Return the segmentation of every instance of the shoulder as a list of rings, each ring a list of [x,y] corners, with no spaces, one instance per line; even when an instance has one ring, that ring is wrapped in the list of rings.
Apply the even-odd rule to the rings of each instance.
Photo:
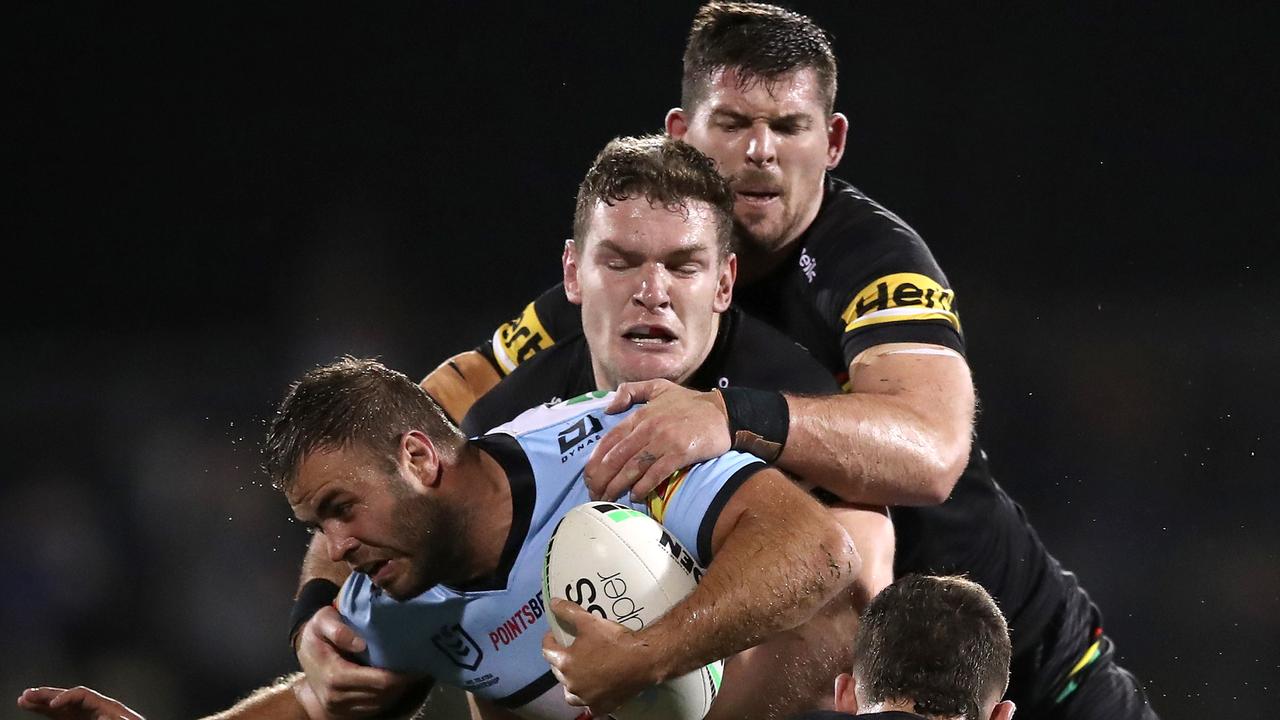
[[[529,408],[570,398],[591,389],[582,385],[581,378],[588,374],[590,360],[584,337],[578,333],[555,344],[523,362],[486,394],[475,402],[462,421],[462,430],[469,435],[477,435],[512,419]]]
[[[706,376],[701,372],[699,379],[709,387],[743,386],[764,390],[813,394],[829,394],[838,392],[840,388],[828,370],[802,346],[780,331],[734,306],[725,316],[728,335],[723,349],[711,358],[707,369],[713,371]]]
[[[562,339],[581,332],[581,322],[580,309],[566,298],[562,284],[557,284],[526,305],[518,315],[498,327],[488,342],[477,349],[487,356],[501,375],[505,375],[513,371],[516,367]]]
[[[487,434],[502,434],[512,436],[523,444],[540,437],[553,437],[564,432],[567,427],[582,425],[593,433],[616,424],[629,415],[635,409],[616,414],[606,414],[605,410],[612,398],[614,392],[592,391],[560,402],[543,404],[524,411],[513,419],[494,428]]]
[[[930,250],[920,235],[901,218],[849,183],[835,178],[829,178],[822,208],[804,237],[801,266],[818,264],[808,269],[811,275],[822,275],[822,260],[845,267],[869,269],[899,263],[911,266],[925,264],[931,268],[935,265]]]

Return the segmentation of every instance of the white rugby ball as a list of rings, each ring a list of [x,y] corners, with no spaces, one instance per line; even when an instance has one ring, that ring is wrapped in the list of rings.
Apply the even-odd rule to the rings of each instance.
[[[622,504],[595,502],[574,507],[561,519],[547,545],[543,572],[544,597],[567,599],[596,614],[636,631],[649,626],[694,589],[703,572],[692,556],[664,527],[646,515]],[[724,662],[718,660],[699,669],[652,687],[610,714],[618,720],[702,720],[719,690]],[[561,644],[570,645],[574,637],[558,624],[553,613],[546,614],[554,636]]]

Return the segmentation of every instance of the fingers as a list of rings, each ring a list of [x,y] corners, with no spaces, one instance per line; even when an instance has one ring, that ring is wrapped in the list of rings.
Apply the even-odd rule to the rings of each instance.
[[[643,409],[622,421],[601,438],[584,469],[584,477],[592,500],[613,500],[630,486],[616,476],[627,460],[631,459],[645,441],[636,430],[638,425],[643,419]]]
[[[591,614],[577,604],[562,598],[552,598],[550,608],[556,619],[564,630],[572,635],[577,635],[578,621],[585,615]]]
[[[25,704],[31,705],[38,704],[44,706],[60,694],[66,692],[65,688],[43,686],[24,690],[18,699],[20,705]]]
[[[684,458],[674,454],[667,454],[652,462],[641,477],[634,485],[631,490],[631,497],[633,501],[640,501],[647,497],[665,480],[684,466]]]
[[[611,401],[604,411],[608,414],[614,414],[622,412],[638,403],[647,402],[652,395],[654,381],[645,381],[641,382],[626,382],[619,385]]]
[[[319,610],[308,622],[309,627],[303,630],[311,629],[339,651],[351,653],[358,653],[364,651],[366,647],[365,640],[356,633],[350,626],[343,622],[340,615],[336,609],[330,606]]]

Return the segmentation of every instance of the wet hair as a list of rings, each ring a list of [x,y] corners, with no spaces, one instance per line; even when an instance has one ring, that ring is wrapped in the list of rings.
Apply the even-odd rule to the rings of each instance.
[[[829,34],[804,15],[773,5],[743,2],[710,2],[699,10],[695,16],[684,53],[681,104],[686,111],[693,112],[706,97],[711,77],[719,70],[735,69],[740,88],[745,90],[763,81],[768,89],[783,76],[811,67],[817,74],[823,107],[828,115],[832,112],[837,88],[837,67]]]
[[[864,611],[854,645],[853,668],[861,703],[879,703],[887,700],[914,701],[914,712],[924,715],[961,716],[976,720],[984,699],[994,693],[1002,696],[1008,685],[1011,647],[1006,620],[992,598],[982,587],[964,578],[910,575],[900,579],[878,594]]]
[[[362,446],[385,458],[390,472],[404,432],[418,430],[426,434],[445,458],[453,455],[466,440],[459,429],[451,423],[424,390],[401,373],[390,369],[375,360],[347,356],[327,365],[310,370],[290,387],[278,408],[263,448],[263,466],[275,487],[288,491],[296,480],[300,465],[310,453],[354,446]]]
[[[718,172],[714,161],[690,145],[662,134],[637,137],[618,137],[609,142],[597,156],[579,188],[574,219],[575,246],[580,252],[588,231],[591,215],[598,202],[608,205],[634,198],[645,197],[653,204],[671,211],[690,212],[690,202],[704,202],[710,206],[716,223],[718,257],[723,260],[732,250],[734,196],[730,185]]]

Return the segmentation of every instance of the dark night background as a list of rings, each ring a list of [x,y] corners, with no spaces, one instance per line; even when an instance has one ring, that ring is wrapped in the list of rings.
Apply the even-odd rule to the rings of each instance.
[[[478,341],[556,278],[577,182],[597,150],[613,135],[654,131],[678,97],[680,51],[696,2],[335,9],[186,3],[159,10],[31,5],[7,14],[7,257],[3,340],[5,477],[0,493],[4,587],[0,597],[0,694],[11,699],[30,684],[92,684],[157,720],[212,712],[293,665],[284,627],[306,536],[256,470],[264,422],[290,379],[339,354],[375,355],[416,377]],[[1280,336],[1277,332],[1277,72],[1274,5],[1007,4],[814,2],[794,5],[834,33],[842,73],[837,107],[851,118],[850,146],[839,171],[922,232],[955,287],[982,403],[979,429],[1000,481],[1024,505],[1052,552],[1079,575],[1103,610],[1123,663],[1142,677],[1163,717],[1274,717],[1280,673],[1280,533],[1275,528]]]

